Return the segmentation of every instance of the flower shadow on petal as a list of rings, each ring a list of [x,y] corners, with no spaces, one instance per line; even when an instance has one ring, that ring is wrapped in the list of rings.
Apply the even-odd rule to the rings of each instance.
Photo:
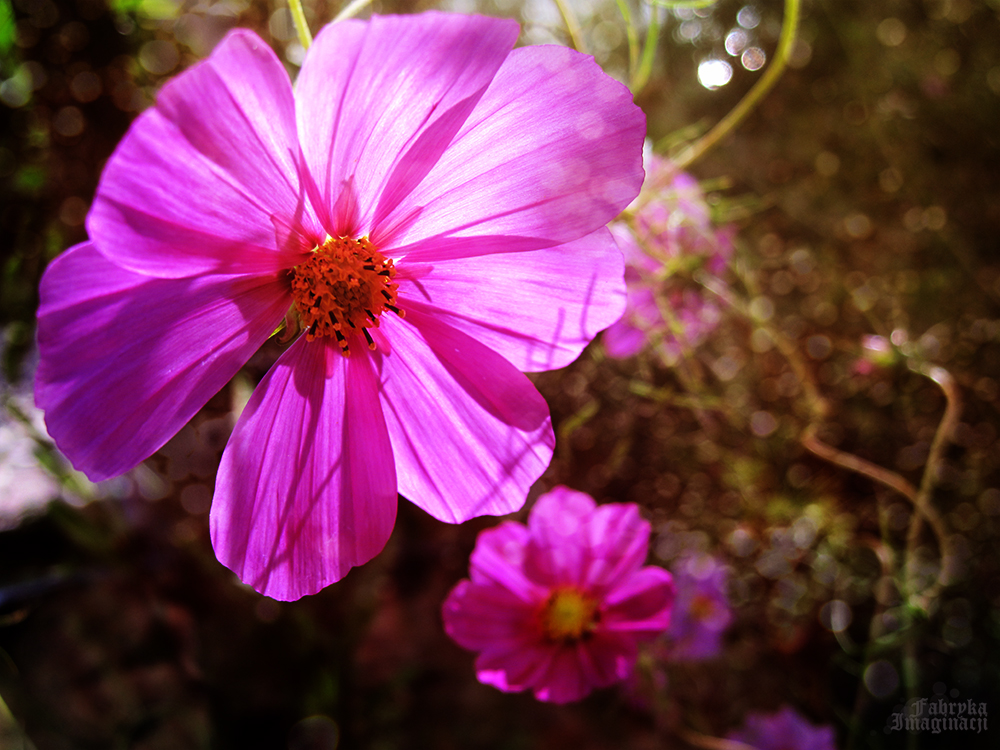
[[[363,355],[345,359],[335,345],[299,339],[265,377],[237,425],[220,467],[212,518],[213,542],[220,560],[261,593],[286,601],[310,594],[343,577],[352,567],[368,561],[383,548],[395,520],[396,483],[388,437],[377,400],[377,385],[370,364]]]
[[[49,434],[74,465],[96,481],[126,472],[161,447],[231,378],[269,336],[289,305],[282,280],[277,277],[234,277],[212,276],[193,279],[160,279],[138,275],[110,263],[90,242],[70,249],[51,264],[42,281],[38,331],[40,361],[36,379],[36,401],[45,411]]]
[[[456,329],[414,307],[404,321],[384,316],[382,327],[395,346],[393,354],[381,358],[382,399],[392,440],[401,494],[438,519],[457,523],[479,515],[504,515],[520,508],[532,483],[542,474],[550,461],[554,440],[547,404],[528,379],[501,356]]]

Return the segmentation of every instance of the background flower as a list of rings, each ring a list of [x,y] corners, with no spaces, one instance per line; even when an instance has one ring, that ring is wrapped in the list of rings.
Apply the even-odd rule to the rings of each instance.
[[[749,712],[742,727],[729,733],[726,738],[746,743],[757,750],[836,750],[834,732],[830,726],[815,726],[789,706],[785,706],[777,712],[770,714],[759,712]]]
[[[684,556],[672,569],[677,595],[670,625],[666,632],[667,646],[665,658],[672,661],[696,661],[714,657],[721,653],[721,637],[733,618],[727,595],[727,570],[720,561],[706,554]]]
[[[618,359],[633,356],[647,346],[653,346],[668,364],[675,362],[686,351],[699,345],[721,320],[721,307],[690,279],[692,271],[703,270],[712,274],[721,274],[732,254],[732,228],[716,228],[701,189],[695,179],[647,149],[645,163],[647,175],[640,196],[630,207],[625,220],[614,222],[610,228],[626,259],[627,306],[623,317],[604,332],[603,341],[609,355]]]
[[[563,703],[582,698],[592,690],[626,679],[634,667],[638,643],[656,637],[669,623],[674,593],[670,574],[657,566],[642,567],[648,551],[650,528],[634,504],[596,505],[588,495],[559,486],[537,499],[526,526],[509,520],[480,534],[470,562],[470,578],[457,584],[442,607],[446,632],[463,647],[480,652],[475,664],[479,680],[505,691],[533,690],[539,700]]]

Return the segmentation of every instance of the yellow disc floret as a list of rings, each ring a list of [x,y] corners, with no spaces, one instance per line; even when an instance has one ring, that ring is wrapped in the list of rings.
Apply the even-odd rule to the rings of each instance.
[[[593,630],[597,620],[597,603],[574,588],[567,587],[555,590],[546,601],[539,613],[539,620],[543,635],[550,641],[572,642],[583,638]]]
[[[393,282],[396,271],[392,260],[386,258],[374,248],[367,238],[354,239],[341,237],[328,239],[313,251],[309,259],[291,270],[291,290],[298,319],[309,341],[326,336],[335,336],[345,356],[349,354],[349,335],[362,333],[370,349],[375,350],[375,344],[367,329],[379,326],[379,317],[385,309],[403,316],[396,304],[397,284]]]

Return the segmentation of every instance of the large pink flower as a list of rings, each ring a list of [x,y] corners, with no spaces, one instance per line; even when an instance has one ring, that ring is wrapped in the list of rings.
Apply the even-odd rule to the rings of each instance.
[[[533,690],[537,699],[562,703],[582,698],[595,688],[607,686],[630,677],[637,657],[637,643],[658,637],[668,627],[675,592],[670,574],[662,568],[643,565],[648,552],[650,525],[640,517],[636,504],[607,504],[598,507],[588,495],[559,486],[537,500],[526,526],[509,520],[480,534],[470,561],[470,577],[456,585],[442,607],[446,632],[463,647],[480,652],[475,664],[479,681],[506,691]]]
[[[52,437],[73,463],[95,481],[122,473],[155,452],[223,386],[287,317],[289,332],[303,330],[264,378],[239,419],[222,459],[211,514],[211,535],[218,558],[256,589],[274,598],[291,599],[315,592],[381,551],[394,525],[397,490],[438,519],[453,522],[516,510],[551,458],[553,437],[546,403],[520,371],[563,367],[623,310],[623,262],[605,226],[637,193],[642,179],[641,154],[644,120],[625,87],[605,76],[591,58],[557,46],[511,49],[519,33],[516,22],[482,17],[432,13],[330,24],[317,36],[294,87],[272,50],[250,31],[232,31],[208,58],[163,87],[155,107],[140,116],[107,164],[87,222],[90,239],[53,261],[42,282],[36,395]]]

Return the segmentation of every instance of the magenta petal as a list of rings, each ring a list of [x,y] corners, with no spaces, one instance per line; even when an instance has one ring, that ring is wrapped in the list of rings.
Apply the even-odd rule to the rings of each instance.
[[[123,473],[150,455],[176,433],[242,366],[278,325],[290,303],[283,281],[275,275],[258,277],[211,276],[194,279],[156,279],[135,274],[111,263],[88,242],[70,249],[51,263],[41,281],[37,333],[40,356],[35,389],[37,405],[44,410],[49,433],[74,466],[96,481]]]
[[[557,658],[559,647],[534,641],[527,638],[515,646],[505,645],[484,650],[477,658],[475,663],[478,679],[485,684],[491,685],[503,691],[514,692],[538,685],[546,676],[553,662]]]
[[[533,626],[533,619],[537,606],[528,604],[516,597],[508,589],[494,585],[480,585],[466,579],[460,582],[449,595],[442,608],[442,616],[446,633],[463,647],[472,650],[507,647],[513,650],[517,649]]]
[[[277,238],[286,237],[285,226],[301,227],[315,244],[325,236],[306,198],[306,187],[300,183],[301,161],[295,123],[294,100],[288,75],[270,48],[250,30],[234,30],[218,45],[210,57],[172,80],[160,92],[156,105],[138,118],[105,167],[87,223],[88,234],[100,251],[121,266],[150,275],[176,278],[204,273],[266,273],[295,265],[302,254],[298,242],[279,247]]]
[[[584,646],[578,644],[574,646],[564,646],[557,649],[544,674],[536,678],[533,685],[536,698],[558,704],[562,704],[582,699],[595,687],[589,683],[578,653],[583,650]]]
[[[599,631],[594,633],[587,642],[585,647],[578,650],[579,659],[589,682],[596,687],[605,687],[627,678],[632,673],[638,652],[635,637]]]
[[[644,176],[641,153],[645,129],[644,114],[632,103],[629,89],[607,76],[592,58],[562,47],[541,46],[516,49],[508,56],[485,95],[425,180],[401,202],[390,220],[395,223],[391,241],[394,258],[409,253],[411,261],[434,261],[443,247],[450,257],[459,257],[459,249],[449,244],[456,238],[500,237],[503,242],[480,245],[472,243],[461,252],[467,256],[507,248],[536,249],[578,240],[610,222],[638,193]]]
[[[470,558],[470,577],[473,582],[483,585],[494,585],[503,587],[523,602],[536,606],[548,596],[547,590],[540,587],[525,575],[523,567],[528,537],[528,531],[523,525],[512,521],[505,521],[494,528],[485,530],[480,533],[474,550]]]
[[[211,513],[211,536],[218,559],[256,590],[275,599],[292,600],[311,594],[342,578],[354,566],[367,562],[381,550],[391,534],[396,512],[396,483],[390,443],[378,398],[378,382],[366,353],[344,357],[337,346],[323,341],[306,342],[303,336],[282,356],[256,389],[237,425],[222,458]]]
[[[329,207],[323,221],[332,235],[369,234],[376,245],[381,245],[386,232],[377,227],[424,178],[461,127],[516,41],[519,27],[513,21],[472,16],[428,12],[417,16],[373,16],[369,22],[348,21],[327,25],[312,44],[296,84],[300,133],[307,161],[319,187],[317,204]]]
[[[602,610],[602,627],[610,632],[631,634],[643,638],[652,638],[663,633],[669,626],[672,607],[675,597],[675,589],[670,572],[655,566],[647,566],[633,573],[620,585],[606,596]]]
[[[392,344],[392,352],[381,357],[382,395],[386,421],[392,440],[400,493],[436,518],[450,522],[461,522],[480,514],[504,515],[520,508],[532,483],[543,473],[551,458],[554,440],[547,404],[527,378],[496,353],[431,316],[412,309],[404,320],[383,314],[379,330]]]
[[[649,523],[640,517],[638,505],[631,504],[610,504],[599,506],[589,518],[585,527],[588,553],[584,575],[588,590],[595,594],[603,595],[605,591],[618,586],[620,582],[639,571],[647,557],[651,528]]]
[[[603,228],[582,239],[543,250],[514,253],[503,253],[437,262],[416,268],[413,280],[407,279],[405,263],[400,266],[400,297],[427,304],[444,321],[496,351],[523,372],[562,368],[574,360],[595,335],[621,317],[625,304],[622,257],[608,231]]]
[[[636,327],[622,318],[604,331],[602,339],[606,352],[610,357],[617,359],[626,359],[639,353],[647,343],[647,332]]]
[[[582,589],[586,582],[586,563],[589,551],[586,547],[586,523],[596,507],[590,496],[563,486],[558,486],[537,499],[529,517],[530,538],[526,548],[524,568],[530,579],[551,588],[573,585]]]

